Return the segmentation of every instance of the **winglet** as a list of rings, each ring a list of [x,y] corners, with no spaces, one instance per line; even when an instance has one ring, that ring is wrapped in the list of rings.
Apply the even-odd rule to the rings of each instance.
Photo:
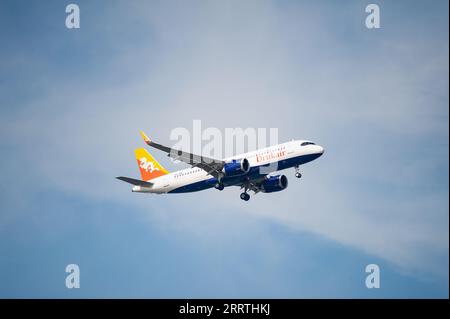
[[[140,131],[140,133],[144,141],[148,144],[150,144],[151,141],[143,131]]]

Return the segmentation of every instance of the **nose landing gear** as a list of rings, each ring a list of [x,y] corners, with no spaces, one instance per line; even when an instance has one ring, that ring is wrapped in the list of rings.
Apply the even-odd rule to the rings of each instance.
[[[299,166],[297,166],[299,165],[295,166],[295,177],[297,178],[301,178],[302,176],[302,175],[299,170]]]
[[[224,185],[221,183],[216,183],[214,187],[219,190],[222,191],[224,189]]]

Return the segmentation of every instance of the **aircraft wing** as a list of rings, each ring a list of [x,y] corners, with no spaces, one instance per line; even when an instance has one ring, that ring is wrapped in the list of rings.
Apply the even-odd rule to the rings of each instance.
[[[168,147],[154,142],[147,137],[145,133],[141,131],[141,135],[147,145],[160,150],[167,153],[168,156],[174,159],[182,161],[195,167],[199,167],[205,171],[209,174],[217,178],[223,177],[222,169],[223,169],[225,163],[224,161],[211,158],[186,152]]]

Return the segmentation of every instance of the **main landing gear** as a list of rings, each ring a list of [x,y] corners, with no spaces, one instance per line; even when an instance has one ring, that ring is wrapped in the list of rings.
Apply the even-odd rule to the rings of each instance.
[[[248,201],[250,199],[250,195],[246,192],[244,192],[240,194],[240,198],[245,201]]]
[[[295,172],[296,170],[295,175],[296,178],[301,178],[302,176],[302,175],[299,171],[299,166],[295,166]]]
[[[243,191],[240,195],[240,198],[245,201],[248,201],[250,199],[250,195],[246,192],[249,190],[249,186],[250,182],[248,176],[247,179],[241,187],[241,189],[244,188],[244,193]]]
[[[224,189],[224,185],[221,183],[216,183],[214,187],[219,190],[222,191]]]

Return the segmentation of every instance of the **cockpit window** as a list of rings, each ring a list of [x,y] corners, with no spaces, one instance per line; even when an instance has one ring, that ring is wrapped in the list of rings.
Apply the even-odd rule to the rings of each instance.
[[[304,142],[300,144],[302,145],[301,146],[311,145],[315,145],[315,143],[311,142]]]

